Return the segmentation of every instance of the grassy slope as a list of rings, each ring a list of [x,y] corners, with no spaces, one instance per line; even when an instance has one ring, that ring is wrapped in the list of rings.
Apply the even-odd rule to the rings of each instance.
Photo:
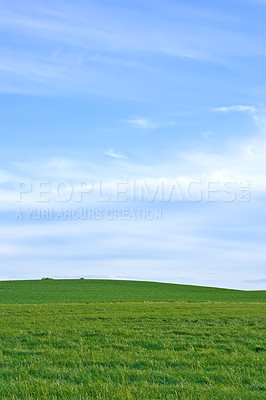
[[[64,400],[189,399],[264,399],[266,390],[264,371],[266,348],[264,333],[265,321],[265,292],[245,292],[211,288],[139,282],[79,280],[51,281],[0,282],[0,400]]]
[[[265,364],[264,320],[265,304],[234,303],[120,303],[24,305],[0,305],[0,339],[1,343],[0,362],[0,400],[51,400],[55,399],[74,400],[98,399],[113,400],[139,399],[143,400],[170,399],[265,399],[265,382],[262,369]]]
[[[0,282],[0,304],[14,304],[61,303],[77,303],[100,302],[115,302],[126,301],[130,302],[147,301],[215,301],[250,302],[265,302],[266,298],[266,291],[243,291],[203,287],[147,282],[123,281],[101,280],[52,280],[44,281],[18,281]]]

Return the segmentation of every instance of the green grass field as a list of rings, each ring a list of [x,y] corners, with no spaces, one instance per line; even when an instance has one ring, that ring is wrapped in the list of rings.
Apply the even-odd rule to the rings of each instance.
[[[266,292],[246,292],[211,288],[125,281],[60,280],[56,281],[34,281],[0,282],[0,399],[42,400],[65,399],[77,400],[86,399],[154,399],[265,399],[266,394],[265,377],[265,304]]]
[[[195,301],[257,302],[266,302],[266,291],[244,291],[193,286],[148,282],[128,281],[106,280],[54,280],[16,281],[0,282],[0,304],[31,304],[54,303],[80,303],[103,302],[140,302],[145,301],[158,302]]]

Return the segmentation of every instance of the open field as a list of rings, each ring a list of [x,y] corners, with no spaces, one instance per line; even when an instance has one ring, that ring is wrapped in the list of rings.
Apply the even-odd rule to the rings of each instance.
[[[1,298],[0,303],[0,399],[38,399],[43,400],[64,399],[68,400],[95,399],[243,399],[264,399],[266,394],[265,377],[265,341],[264,337],[265,319],[265,292],[258,293],[258,298],[254,300],[254,294],[248,292],[224,291],[213,289],[131,282],[116,282],[98,281],[49,281],[35,282],[36,288],[33,282],[2,282],[0,286]],[[211,300],[218,298],[220,302],[205,301],[209,291]],[[85,287],[92,289],[86,298]],[[78,304],[78,299],[84,299],[83,304]],[[163,292],[167,301],[162,302]],[[45,298],[48,304],[40,304]],[[130,293],[134,286],[136,293]],[[13,289],[19,287],[19,293]],[[181,301],[182,294],[186,301]],[[248,300],[243,301],[244,294]],[[61,291],[55,292],[61,286]],[[68,299],[68,286],[70,294]]]
[[[184,285],[168,284],[163,283],[110,280],[80,280],[54,280],[16,281],[0,282],[0,303],[13,304],[66,303],[114,302],[120,302],[165,301],[169,302],[178,301],[205,301],[254,302],[266,302],[266,291],[244,291]]]

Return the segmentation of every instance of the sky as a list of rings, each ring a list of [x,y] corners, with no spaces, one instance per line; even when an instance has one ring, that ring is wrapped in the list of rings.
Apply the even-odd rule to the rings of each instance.
[[[266,74],[266,0],[189,1],[169,0],[104,0],[100,2],[87,0],[38,0],[32,1],[0,0],[0,280],[54,278],[100,278],[146,280],[243,289],[265,289],[266,279],[266,156]]]

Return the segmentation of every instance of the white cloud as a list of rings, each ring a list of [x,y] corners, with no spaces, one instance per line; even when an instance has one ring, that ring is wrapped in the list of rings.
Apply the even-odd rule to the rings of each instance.
[[[132,125],[142,129],[154,129],[158,127],[158,123],[156,123],[148,119],[141,118],[139,119],[131,119],[127,121]]]
[[[225,107],[222,107],[214,108],[213,111],[218,112],[245,112],[254,113],[258,110],[253,106],[237,105],[233,106]]]
[[[89,197],[88,201],[92,206],[97,198],[99,181],[101,181],[107,196],[115,190],[116,180],[124,180],[128,182],[131,190],[133,182],[140,183],[144,180],[152,191],[163,181],[166,189],[171,188],[177,180],[182,187],[187,188],[191,182],[200,181],[204,188],[208,182],[218,181],[222,184],[226,182],[250,182],[252,197],[257,198],[266,194],[266,181],[265,177],[266,163],[266,141],[264,119],[264,114],[257,113],[256,125],[261,127],[260,134],[230,145],[226,150],[208,151],[202,151],[198,150],[173,152],[164,162],[140,163],[129,161],[126,156],[112,149],[105,152],[106,156],[119,160],[123,160],[123,169],[119,163],[114,163],[111,169],[104,163],[96,163],[92,164],[84,160],[75,160],[60,158],[52,158],[48,160],[25,163],[14,163],[11,171],[1,169],[0,178],[5,186],[0,189],[0,209],[5,210],[16,209],[18,205],[13,202],[19,196],[13,188],[21,182],[33,183],[31,193],[23,196],[23,206],[34,206],[42,209],[48,204],[36,203],[40,189],[40,183],[51,179],[51,196],[57,198],[54,194],[57,182],[63,181],[72,182],[74,194],[78,193],[81,182],[88,185],[88,189],[92,183],[95,190]],[[52,207],[62,207],[62,203],[51,202]]]
[[[75,162],[71,160],[63,158],[53,158],[49,160],[48,160],[46,164],[47,167],[49,168],[53,168],[61,170],[64,169],[70,169],[74,167],[75,166]]]
[[[107,150],[109,151],[105,152],[105,156],[106,155],[112,158],[119,159],[127,159],[127,157],[123,155],[118,152],[114,152],[113,150]]]

